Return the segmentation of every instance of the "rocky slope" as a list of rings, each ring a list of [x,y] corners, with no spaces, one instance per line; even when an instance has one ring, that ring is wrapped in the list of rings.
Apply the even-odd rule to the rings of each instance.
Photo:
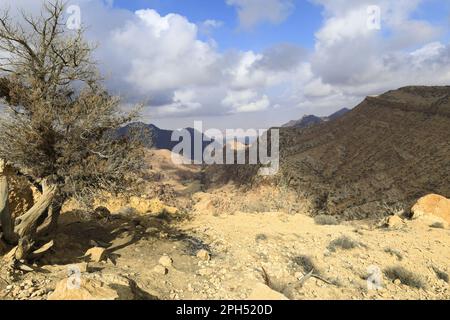
[[[312,203],[315,213],[323,213],[337,215],[347,219],[373,217],[407,208],[417,199],[426,194],[435,193],[450,197],[450,87],[406,87],[375,97],[368,97],[354,109],[340,118],[305,129],[291,128],[281,128],[282,175],[285,181]]]
[[[286,128],[292,127],[295,128],[307,128],[318,124],[335,120],[343,116],[350,111],[349,109],[345,108],[344,108],[326,117],[320,117],[313,115],[306,115],[300,119],[291,121],[282,126]]]

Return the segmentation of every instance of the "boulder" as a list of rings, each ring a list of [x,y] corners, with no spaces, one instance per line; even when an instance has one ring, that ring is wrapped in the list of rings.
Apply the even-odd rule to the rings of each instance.
[[[106,259],[106,249],[101,247],[94,247],[86,251],[85,256],[89,258],[91,262],[100,262]]]
[[[450,200],[442,196],[434,194],[430,194],[418,200],[418,202],[411,208],[412,219],[417,219],[425,217],[434,217],[442,220],[448,224],[450,224]]]
[[[201,249],[203,250],[198,251],[196,257],[197,255],[197,258],[203,261],[209,261],[211,258],[210,254],[207,250]]]
[[[118,300],[119,296],[118,292],[99,280],[91,279],[85,277],[81,277],[78,283],[72,278],[62,280],[57,284],[55,289],[53,293],[49,295],[48,300]]]
[[[276,291],[272,289],[266,285],[261,283],[258,283],[254,288],[252,293],[250,295],[247,300],[256,300],[271,301],[282,300],[289,300],[288,298],[279,292]]]
[[[387,218],[383,220],[383,226],[390,229],[399,229],[405,226],[405,222],[399,216],[395,215],[393,216],[387,217]]]
[[[159,260],[159,264],[162,266],[169,268],[172,267],[173,263],[172,257],[171,259],[168,255],[163,255]]]

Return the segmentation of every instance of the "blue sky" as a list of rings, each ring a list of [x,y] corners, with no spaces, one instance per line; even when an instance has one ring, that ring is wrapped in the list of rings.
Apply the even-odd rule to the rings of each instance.
[[[163,15],[171,13],[177,13],[187,17],[191,22],[200,23],[207,20],[215,20],[223,22],[223,26],[215,30],[212,35],[217,42],[220,50],[226,50],[238,48],[244,50],[252,50],[261,51],[270,46],[277,43],[293,43],[306,48],[313,48],[314,44],[314,32],[319,29],[322,23],[322,8],[318,5],[314,4],[309,1],[295,1],[295,9],[287,20],[275,25],[264,21],[250,30],[242,30],[239,26],[239,19],[233,6],[227,5],[224,0],[137,0],[133,1],[125,0],[120,0],[113,3],[116,7],[128,9],[133,11],[145,8],[153,8]]]
[[[153,8],[163,15],[171,13],[179,13],[195,23],[200,23],[207,20],[215,20],[223,23],[222,27],[215,30],[212,34],[217,42],[220,50],[226,50],[238,48],[244,50],[252,50],[261,51],[276,43],[293,43],[308,49],[313,49],[315,42],[315,33],[323,23],[323,7],[310,0],[297,0],[293,1],[295,8],[286,20],[280,23],[274,24],[262,22],[250,30],[242,30],[239,26],[239,19],[235,8],[227,4],[225,0],[117,0],[113,3],[115,7],[134,11],[147,8]],[[411,18],[425,20],[446,30],[441,39],[450,39],[450,1],[442,0],[424,0],[412,13]]]

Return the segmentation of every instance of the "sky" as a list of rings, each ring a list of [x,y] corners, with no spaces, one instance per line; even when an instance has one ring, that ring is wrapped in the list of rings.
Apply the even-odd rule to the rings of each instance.
[[[94,55],[106,79],[105,84],[112,93],[121,96],[124,108],[143,102],[142,120],[169,129],[193,126],[194,121],[202,120],[207,128],[225,129],[229,128],[262,129],[280,125],[307,114],[328,115],[344,107],[352,108],[369,95],[375,95],[407,85],[450,85],[450,1],[446,0],[133,0],[69,0],[68,5],[79,5],[83,25],[87,27],[86,38],[99,45]],[[0,0],[0,7],[23,8],[33,13],[38,13],[41,0]]]

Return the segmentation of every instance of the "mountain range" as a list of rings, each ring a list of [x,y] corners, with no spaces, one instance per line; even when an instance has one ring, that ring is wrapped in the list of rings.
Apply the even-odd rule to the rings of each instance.
[[[343,116],[348,113],[351,109],[343,108],[329,116],[325,117],[320,117],[313,115],[306,115],[300,119],[291,121],[282,126],[284,128],[305,128],[313,126],[318,124],[335,120]]]

